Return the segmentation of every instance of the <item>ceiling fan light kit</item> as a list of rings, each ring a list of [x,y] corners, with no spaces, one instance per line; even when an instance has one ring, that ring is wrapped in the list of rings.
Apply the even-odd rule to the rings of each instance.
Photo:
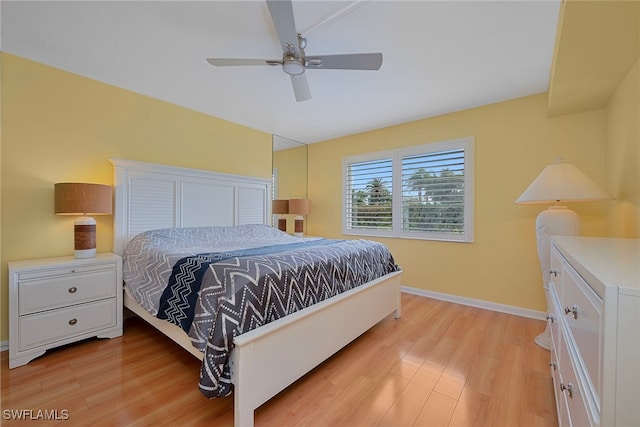
[[[207,61],[214,66],[281,65],[284,72],[290,75],[296,101],[300,102],[312,98],[304,72],[308,69],[372,70],[379,70],[382,64],[382,53],[369,53],[326,55],[315,55],[306,59],[304,49],[308,41],[297,32],[293,14],[292,0],[266,0],[267,6],[283,49],[283,60],[260,59],[222,58],[208,58]]]
[[[285,72],[290,75],[294,76],[301,75],[305,70],[305,63],[303,58],[288,57],[283,60],[282,68]]]

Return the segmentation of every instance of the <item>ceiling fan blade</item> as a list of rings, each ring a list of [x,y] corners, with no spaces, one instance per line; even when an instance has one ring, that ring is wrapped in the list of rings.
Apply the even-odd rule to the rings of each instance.
[[[306,56],[306,69],[341,69],[364,70],[377,70],[381,67],[383,58],[381,53],[363,53],[359,54],[322,55]]]
[[[292,4],[291,0],[267,0],[266,2],[273,22],[284,52],[289,51],[288,46],[290,46],[294,51],[296,56],[300,56],[300,52],[298,38],[294,18]]]
[[[264,65],[281,65],[283,61],[277,60],[255,59],[229,58],[207,58],[207,62],[214,66],[241,66]]]
[[[301,74],[296,76],[291,75],[290,77],[296,99],[297,102],[305,101],[311,98],[311,94],[306,78],[305,74]]]

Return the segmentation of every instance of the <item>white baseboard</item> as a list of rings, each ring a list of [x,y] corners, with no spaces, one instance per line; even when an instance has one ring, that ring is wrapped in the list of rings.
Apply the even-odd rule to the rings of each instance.
[[[4,340],[6,341],[0,341],[0,352],[5,351],[7,351],[9,349],[9,345],[8,340]]]
[[[450,302],[474,307],[528,318],[545,321],[547,314],[544,312],[507,305],[469,298],[431,291],[404,286],[401,286],[401,291],[411,294]]]

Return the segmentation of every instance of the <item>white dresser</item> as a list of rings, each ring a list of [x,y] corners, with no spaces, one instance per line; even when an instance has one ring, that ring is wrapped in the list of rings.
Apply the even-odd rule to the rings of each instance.
[[[18,367],[41,355],[48,349],[94,336],[111,338],[122,335],[122,259],[117,255],[109,253],[100,253],[95,258],[81,259],[65,257],[9,262],[9,368]]]
[[[560,426],[640,426],[640,240],[607,238],[557,236],[552,238],[551,263],[549,286],[552,305],[548,318],[552,335],[551,368]]]

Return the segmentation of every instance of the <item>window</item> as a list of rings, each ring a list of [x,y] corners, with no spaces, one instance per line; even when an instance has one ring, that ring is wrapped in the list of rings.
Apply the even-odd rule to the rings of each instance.
[[[473,138],[469,137],[383,152],[345,158],[343,163],[344,189],[343,234],[471,242],[473,237]]]

